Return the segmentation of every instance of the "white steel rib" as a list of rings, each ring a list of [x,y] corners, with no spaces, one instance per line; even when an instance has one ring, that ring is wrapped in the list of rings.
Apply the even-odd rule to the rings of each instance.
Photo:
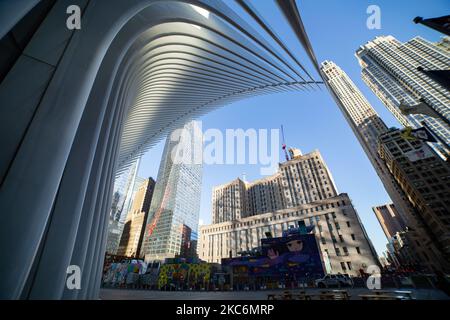
[[[215,1],[193,2],[165,4],[168,6],[184,6],[193,15],[180,21],[166,22],[155,26],[143,33],[137,41],[135,47],[130,48],[131,56],[126,58],[132,61],[127,67],[127,71],[122,83],[124,93],[133,92],[133,98],[130,102],[129,111],[126,118],[118,159],[118,175],[166,134],[186,121],[199,116],[213,109],[247,97],[289,90],[309,90],[317,84],[311,76],[249,2],[241,0],[237,1],[275,41],[290,59],[283,59],[281,54],[241,18],[224,5]]]

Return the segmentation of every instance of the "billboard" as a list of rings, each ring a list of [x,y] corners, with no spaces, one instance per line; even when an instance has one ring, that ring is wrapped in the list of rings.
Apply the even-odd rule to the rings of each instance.
[[[424,159],[429,158],[434,156],[434,154],[432,150],[431,150],[429,146],[424,144],[419,149],[415,149],[411,151],[405,153],[409,161],[413,162]]]
[[[324,275],[324,269],[319,249],[314,234],[294,234],[286,237],[262,239],[261,242],[262,247],[261,256],[253,257],[242,257],[226,259],[222,259],[222,265],[233,267],[234,273],[247,273],[251,276],[266,276],[277,277],[294,276],[298,277],[311,276],[318,277]]]

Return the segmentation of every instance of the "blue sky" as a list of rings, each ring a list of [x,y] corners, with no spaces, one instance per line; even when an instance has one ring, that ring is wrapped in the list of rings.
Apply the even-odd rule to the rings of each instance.
[[[319,149],[330,169],[339,191],[348,193],[365,226],[368,233],[379,254],[385,250],[386,239],[371,209],[374,206],[388,202],[389,198],[370,163],[338,108],[324,87],[316,92],[292,92],[261,96],[241,101],[224,107],[202,117],[203,129],[216,128],[225,133],[226,129],[248,128],[265,129],[279,128],[283,123],[288,146],[298,147],[305,153]],[[397,1],[390,0],[378,1],[350,0],[298,0],[297,2],[307,31],[319,62],[326,60],[333,60],[346,72],[389,126],[400,126],[397,122],[361,79],[359,66],[354,55],[355,50],[362,44],[380,35],[392,35],[401,41],[406,41],[418,35],[430,41],[437,41],[442,35],[424,26],[413,24],[412,19],[417,16],[434,17],[448,14],[450,7],[447,0],[421,1],[417,0]],[[211,191],[214,186],[233,180],[245,172],[248,181],[261,178],[259,165],[205,165],[203,171],[202,195],[200,217],[204,223],[211,223]],[[288,45],[291,50],[308,66],[308,70],[313,70],[301,47],[277,10],[272,0],[253,1],[255,6]],[[143,156],[138,174],[143,177],[151,176],[156,178],[163,147],[162,141]],[[378,5],[381,10],[381,30],[370,30],[366,28],[367,7],[372,4]],[[228,0],[233,9],[237,8]]]

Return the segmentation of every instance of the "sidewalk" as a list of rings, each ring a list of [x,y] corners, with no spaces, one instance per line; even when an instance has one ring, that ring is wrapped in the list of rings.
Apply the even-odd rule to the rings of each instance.
[[[267,300],[268,294],[280,294],[283,290],[249,291],[206,291],[163,291],[141,290],[117,289],[101,289],[100,294],[100,299],[107,300]],[[446,296],[442,291],[434,289],[408,289],[403,290],[411,291],[415,299],[422,300],[450,300],[450,297]],[[370,294],[372,290],[361,288],[351,288],[346,290],[352,295],[351,300],[360,300],[359,294]],[[308,294],[319,294],[322,289],[304,289]],[[294,289],[292,292],[299,291]],[[391,289],[394,291],[400,289]]]

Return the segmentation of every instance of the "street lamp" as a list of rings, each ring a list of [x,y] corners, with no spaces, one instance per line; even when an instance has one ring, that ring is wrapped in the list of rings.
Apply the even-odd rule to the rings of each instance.
[[[417,17],[413,19],[413,22],[417,24],[418,23],[422,24],[431,28],[447,35],[450,36],[450,15],[439,17],[434,18],[424,19],[421,17]]]

